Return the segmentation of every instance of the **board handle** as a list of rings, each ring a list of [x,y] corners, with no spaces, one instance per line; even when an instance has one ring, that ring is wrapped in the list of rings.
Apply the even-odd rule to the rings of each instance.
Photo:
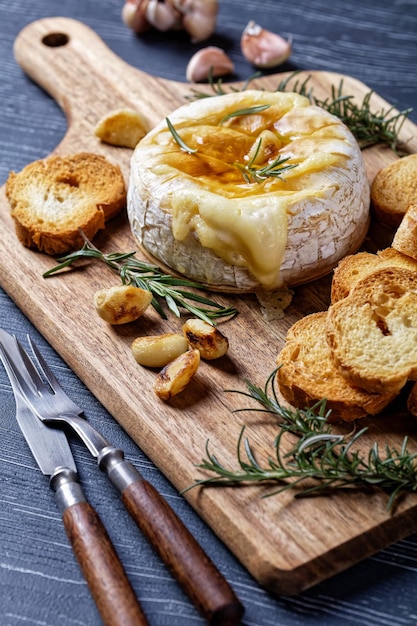
[[[101,451],[99,457],[99,467],[106,472],[110,480],[120,493],[124,505],[136,524],[201,613],[212,626],[235,626],[240,623],[244,612],[243,606],[229,584],[187,528],[166,501],[152,485],[144,479],[132,464],[124,459],[122,450],[109,446]]]
[[[96,511],[86,500],[76,474],[71,470],[63,468],[54,475],[51,480],[51,486],[54,490],[57,503],[61,513],[67,535],[101,617],[105,626],[150,626],[142,609],[104,526]]]

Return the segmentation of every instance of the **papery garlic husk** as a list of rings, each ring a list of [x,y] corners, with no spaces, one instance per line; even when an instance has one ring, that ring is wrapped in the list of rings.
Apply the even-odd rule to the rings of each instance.
[[[275,67],[285,62],[291,54],[292,50],[292,45],[290,40],[286,40],[282,37],[263,28],[251,20],[242,33],[241,42],[241,51],[246,60],[256,67],[263,69]]]
[[[127,0],[122,9],[122,14],[121,14],[123,23],[130,29],[139,34],[143,33],[149,30],[151,26],[147,19],[145,14],[150,0]]]
[[[159,31],[164,32],[180,28],[181,24],[180,14],[169,2],[159,2],[159,0],[149,0],[145,12],[146,18],[150,25],[151,25]]]
[[[197,43],[206,40],[213,34],[216,25],[218,9],[218,4],[217,0],[167,0],[167,2],[180,12],[182,16],[181,23],[182,27],[190,34],[192,43]]]
[[[192,56],[186,68],[186,77],[189,82],[198,82],[207,81],[210,76],[214,78],[224,76],[233,72],[234,68],[234,63],[220,47],[210,46],[201,49]]]

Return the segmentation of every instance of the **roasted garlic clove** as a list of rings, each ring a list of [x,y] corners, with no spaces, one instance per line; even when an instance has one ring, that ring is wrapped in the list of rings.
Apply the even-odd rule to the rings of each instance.
[[[196,373],[198,369],[200,361],[200,352],[195,349],[190,349],[183,353],[163,368],[155,378],[153,388],[156,395],[162,400],[166,401],[180,393],[186,388]]]
[[[94,134],[103,142],[111,145],[124,147],[133,149],[137,144],[150,130],[150,122],[140,113],[130,109],[121,109],[110,112],[99,121],[94,130]]]
[[[133,342],[131,346],[132,353],[137,363],[144,366],[151,367],[163,367],[178,357],[189,349],[189,345],[185,336],[177,333],[166,333],[161,335],[151,336],[147,336],[137,337]]]
[[[279,65],[285,62],[291,54],[292,50],[292,46],[291,41],[287,41],[279,35],[271,32],[261,27],[252,20],[248,24],[242,33],[241,42],[241,51],[246,60],[256,67],[261,68],[271,68]]]
[[[183,28],[190,34],[192,42],[196,43],[208,39],[215,29],[218,10],[218,4],[217,0],[167,0],[167,2],[176,8],[182,15],[181,23]]]
[[[206,81],[210,75],[214,78],[226,75],[232,73],[234,69],[233,62],[222,49],[214,46],[209,46],[198,51],[190,59],[186,69],[186,77],[189,82],[197,82]]]
[[[282,146],[280,139],[271,131],[268,129],[264,129],[259,135],[252,145],[248,153],[244,158],[249,163],[256,165],[267,163],[269,159],[277,158],[278,152]]]
[[[125,324],[135,321],[141,317],[151,303],[152,299],[152,292],[130,285],[120,285],[112,287],[101,289],[94,294],[94,305],[96,310],[100,317],[110,324],[115,325]]]
[[[190,318],[183,324],[183,331],[184,335],[191,347],[198,350],[202,358],[206,360],[213,360],[224,356],[228,350],[229,346],[228,340],[218,328],[213,326],[207,322],[197,318]]]

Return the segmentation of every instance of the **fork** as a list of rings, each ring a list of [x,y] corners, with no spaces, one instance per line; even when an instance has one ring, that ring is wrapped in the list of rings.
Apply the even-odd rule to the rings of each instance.
[[[232,588],[173,510],[155,488],[145,480],[133,465],[125,460],[123,451],[113,446],[81,416],[83,410],[71,400],[59,383],[35,344],[28,334],[28,341],[38,368],[17,339],[15,338],[24,366],[16,364],[3,344],[3,350],[8,360],[10,369],[26,400],[40,420],[48,424],[63,426],[68,425],[80,438],[121,495],[123,504],[139,528],[204,617],[212,624],[218,626],[233,626],[240,623],[244,609]]]

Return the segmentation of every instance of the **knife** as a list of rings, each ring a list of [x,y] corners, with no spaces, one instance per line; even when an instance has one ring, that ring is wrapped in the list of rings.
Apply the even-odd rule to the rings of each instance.
[[[0,349],[0,356],[10,380],[15,397],[17,422],[42,473],[50,477],[50,486],[54,490],[56,502],[63,519],[65,530],[105,626],[150,626],[148,622],[102,522],[94,508],[88,503],[78,479],[76,466],[65,433],[59,429],[50,428],[41,422],[26,402],[10,369],[10,365]],[[12,337],[0,329],[0,341],[18,367],[25,367],[16,343]]]
[[[145,480],[133,465],[124,458],[123,451],[114,447],[80,415],[84,412],[65,392],[30,337],[28,337],[38,368],[18,341],[10,336],[7,344],[3,339],[5,332],[0,329],[0,352],[9,369],[8,373],[35,414],[42,422],[59,426],[70,426],[83,442],[121,495],[123,503],[133,519],[199,610],[212,626],[235,626],[240,623],[245,609],[229,584],[177,515],[155,488]],[[6,348],[11,340],[15,342],[13,354]],[[14,358],[16,348],[19,353],[19,363]]]

